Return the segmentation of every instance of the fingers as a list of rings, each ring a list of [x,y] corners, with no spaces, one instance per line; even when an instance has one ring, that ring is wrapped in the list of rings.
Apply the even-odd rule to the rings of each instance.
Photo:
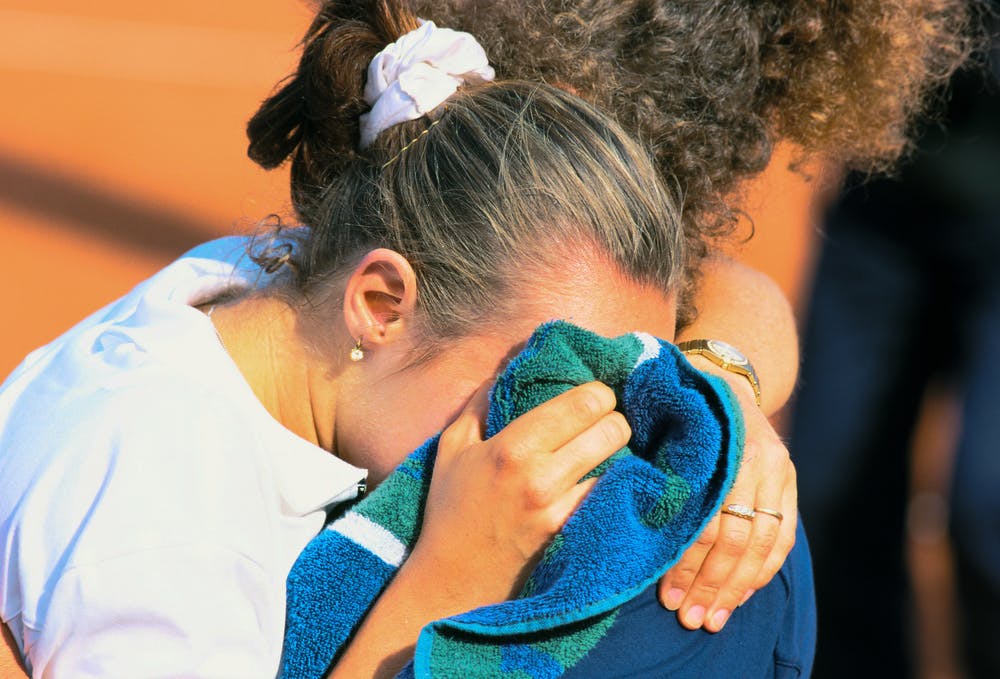
[[[512,455],[528,455],[541,451],[556,451],[596,424],[614,409],[616,402],[615,394],[610,388],[600,382],[591,382],[573,388],[513,420],[496,438],[502,437],[510,442]]]
[[[622,424],[627,428],[623,418],[615,418],[602,424],[601,420],[614,413],[616,398],[613,390],[599,382],[591,382],[573,388],[536,407],[512,421],[496,438],[500,442],[507,442],[512,456],[531,454],[540,451],[555,451],[598,424],[597,431],[591,433],[590,441],[604,437],[619,441]],[[484,423],[488,414],[491,383],[484,383],[472,396],[457,418],[441,435],[452,444],[482,440]],[[575,447],[580,448],[584,441]]]
[[[577,487],[581,478],[627,444],[632,433],[623,415],[614,410],[615,394],[604,385],[596,382],[576,387],[522,415],[490,441],[496,449],[497,464],[528,477],[525,487],[525,500],[528,506],[540,508],[562,503],[561,496],[570,492],[568,502],[573,508],[586,493]]]
[[[627,444],[631,436],[631,431],[623,415],[613,410],[551,454],[540,456],[536,461],[537,466],[534,472],[537,484],[555,494],[563,493],[575,488],[583,477]]]
[[[783,519],[779,525],[778,537],[774,547],[758,574],[757,579],[753,587],[754,591],[759,589],[767,584],[781,568],[787,555],[794,548],[798,518],[797,501],[797,488],[796,473],[793,465],[789,464],[787,481],[782,495],[782,499],[779,511],[783,514]]]
[[[711,632],[717,632],[726,624],[733,610],[744,602],[752,592],[766,585],[780,568],[794,543],[797,499],[794,468],[783,445],[776,438],[765,445],[748,445],[740,473],[724,505],[736,504],[777,510],[785,516],[783,520],[765,513],[759,513],[751,520],[723,513],[718,516],[661,582],[660,593],[664,606],[678,612],[681,623],[692,630],[702,627]]]
[[[489,393],[493,382],[486,382],[475,391],[458,416],[451,424],[442,431],[439,449],[439,456],[445,456],[458,453],[471,444],[482,441],[484,435],[483,426],[488,413],[489,403]]]
[[[561,530],[568,519],[576,510],[593,488],[598,478],[592,478],[575,484],[550,506],[550,521],[555,533]]]
[[[700,604],[705,607],[703,622],[706,631],[717,632],[724,626],[732,611],[744,601],[748,591],[758,589],[766,584],[783,562],[786,552],[770,562],[778,564],[776,570],[761,578],[762,568],[774,553],[783,521],[770,515],[759,512],[752,521],[723,513],[719,541],[706,560],[706,566],[695,581],[690,596],[695,607]],[[761,454],[756,462],[763,470],[755,492],[738,481],[725,504],[734,503],[780,511],[789,463],[786,452],[771,451],[769,455]],[[681,616],[690,625],[696,625],[696,615],[686,614],[682,607]]]
[[[485,393],[474,398],[441,437],[427,501],[420,540],[425,552],[438,555],[461,571],[486,573],[482,590],[505,598],[521,584],[527,572],[596,482],[596,478],[580,483],[581,477],[625,445],[632,434],[622,415],[614,411],[615,394],[603,384],[594,383],[578,386],[522,415],[492,438],[481,440],[481,423],[487,409]],[[464,536],[459,550],[454,544],[454,535]]]
[[[697,538],[695,542],[684,553],[679,561],[661,579],[659,585],[659,598],[666,609],[674,611],[679,609],[717,538],[722,515],[716,515]]]
[[[598,381],[575,387],[522,415],[489,441],[488,449],[498,473],[526,477],[525,498],[527,506],[546,507],[554,503],[565,492],[576,487],[581,478],[627,444],[632,433],[623,415],[614,410],[616,399],[613,391]],[[483,387],[472,397],[455,422],[443,432],[439,452],[442,461],[472,448],[471,444],[481,442],[482,426],[488,407],[488,387]],[[573,495],[569,501],[574,506],[585,493],[579,496]]]
[[[698,571],[678,612],[681,623],[690,629],[697,629],[703,626],[710,631],[718,631],[728,619],[730,613],[739,603],[756,574],[756,569],[749,578],[737,571],[737,565],[746,552],[754,530],[754,522],[722,513],[715,542]]]

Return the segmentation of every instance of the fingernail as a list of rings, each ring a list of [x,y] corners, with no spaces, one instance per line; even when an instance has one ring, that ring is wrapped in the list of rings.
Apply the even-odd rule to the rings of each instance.
[[[718,631],[722,629],[726,623],[730,615],[730,611],[724,609],[720,609],[713,615],[712,620],[713,627]]]
[[[744,596],[741,601],[739,605],[741,606],[747,602],[755,592],[755,590],[753,589],[749,589]]]
[[[689,609],[686,616],[686,621],[688,626],[695,629],[701,627],[704,621],[706,611],[705,611],[704,607],[695,605]]]
[[[665,608],[672,611],[676,611],[680,607],[685,595],[685,591],[678,588],[671,588],[666,595],[664,603]]]

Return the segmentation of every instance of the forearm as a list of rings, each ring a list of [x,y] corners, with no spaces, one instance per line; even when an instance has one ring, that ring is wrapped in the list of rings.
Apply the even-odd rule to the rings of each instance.
[[[427,592],[428,598],[418,596],[420,578],[411,578],[407,569],[403,568],[375,604],[329,676],[333,679],[367,676],[372,677],[394,677],[412,656],[416,640],[421,628],[437,617],[426,609],[430,607],[430,597],[435,597],[436,590],[432,588]]]
[[[421,629],[432,621],[452,616],[482,605],[498,602],[507,597],[476,590],[478,581],[453,576],[448,564],[427,562],[418,556],[408,560],[376,602],[330,674],[330,679],[352,679],[358,677],[395,677],[411,658]]]
[[[695,300],[698,313],[695,321],[677,333],[676,342],[702,338],[722,340],[738,348],[753,364],[759,377],[761,390],[761,408],[766,415],[771,415],[785,405],[794,387],[799,366],[798,341],[794,316],[787,300],[776,284],[764,274],[723,256],[712,256],[702,264],[702,278]],[[692,357],[698,368],[724,377],[739,389],[750,389],[744,378],[722,370],[703,357]]]

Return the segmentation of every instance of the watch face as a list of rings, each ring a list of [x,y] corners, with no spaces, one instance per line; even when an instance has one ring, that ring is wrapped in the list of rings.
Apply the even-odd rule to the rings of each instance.
[[[735,365],[746,365],[750,362],[743,354],[729,344],[716,340],[707,340],[707,344],[709,349],[728,363]]]

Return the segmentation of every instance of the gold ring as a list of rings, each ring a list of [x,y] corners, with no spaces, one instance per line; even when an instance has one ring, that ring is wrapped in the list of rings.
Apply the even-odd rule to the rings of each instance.
[[[756,513],[754,509],[748,505],[738,504],[730,504],[721,509],[722,513],[753,521]]]
[[[763,514],[771,516],[775,518],[780,522],[783,520],[783,513],[777,510],[770,509],[764,508],[754,508],[754,512],[757,514]]]

